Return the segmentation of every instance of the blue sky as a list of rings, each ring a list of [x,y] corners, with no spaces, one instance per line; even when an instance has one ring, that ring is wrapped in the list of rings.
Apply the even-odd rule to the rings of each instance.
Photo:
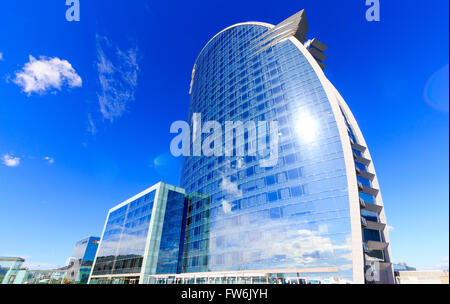
[[[67,22],[65,1],[23,1],[0,1],[0,255],[17,255],[25,257],[31,267],[46,268],[63,265],[72,252],[75,242],[87,235],[100,235],[108,209],[160,180],[178,185],[180,160],[170,156],[170,125],[174,120],[186,120],[189,101],[188,89],[194,60],[205,43],[220,30],[237,22],[260,21],[276,24],[305,7],[310,29],[309,38],[317,37],[329,46],[326,74],[347,101],[360,125],[371,151],[378,174],[388,220],[394,261],[407,263],[422,268],[448,267],[449,198],[448,29],[448,1],[381,1],[381,21],[369,23],[365,18],[365,0],[339,1],[316,0],[312,1],[182,1],[178,2],[138,0],[129,1],[81,0],[81,22]],[[39,83],[30,81],[30,74],[43,73],[49,77]]]

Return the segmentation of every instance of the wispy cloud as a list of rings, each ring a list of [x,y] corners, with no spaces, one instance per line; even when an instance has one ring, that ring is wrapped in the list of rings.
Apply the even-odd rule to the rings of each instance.
[[[137,61],[137,55],[138,51],[137,47],[129,49],[125,51],[120,49],[116,46],[106,37],[97,35],[97,67],[100,86],[100,90],[97,94],[101,113],[104,119],[110,120],[111,122],[118,118],[126,111],[128,103],[135,99],[135,90],[137,86],[138,74],[139,67]]]
[[[43,159],[47,161],[50,165],[54,163],[54,158],[47,156],[43,158]]]
[[[2,157],[2,161],[5,166],[11,167],[15,167],[19,165],[20,163],[20,158],[18,157],[16,157],[11,154],[4,154]]]
[[[447,270],[449,269],[449,258],[448,256],[444,258],[443,258],[441,263],[436,265],[437,270],[438,269]]]
[[[0,52],[0,61],[3,61],[4,59],[3,54],[4,53]]]
[[[46,162],[50,165],[52,165],[55,161],[56,160],[52,157],[48,156],[43,157],[29,156],[18,157],[11,153],[4,154],[1,158],[2,163],[6,166],[11,167],[16,167],[20,165],[22,158],[24,158],[34,160],[41,160]]]
[[[229,200],[232,200],[238,198],[242,196],[242,191],[238,189],[238,184],[233,182],[224,174],[222,174],[222,180],[220,184],[220,189],[224,191],[227,195],[226,195],[228,199],[223,199],[222,202],[222,208],[224,213],[229,215],[232,211],[233,203]]]
[[[90,134],[95,135],[97,133],[97,129],[95,124],[92,118],[92,116],[89,112],[88,117],[88,125],[87,129]]]
[[[59,268],[62,266],[56,264],[45,262],[26,262],[22,265],[25,267],[29,269],[30,270],[54,270]]]
[[[65,85],[71,88],[76,87],[82,87],[82,79],[76,72],[70,63],[66,60],[62,60],[56,57],[52,58],[41,56],[40,59],[36,59],[31,55],[29,55],[29,62],[24,65],[21,71],[16,72],[13,82],[21,87],[23,91],[29,95],[32,93],[44,94],[52,90],[60,90]]]

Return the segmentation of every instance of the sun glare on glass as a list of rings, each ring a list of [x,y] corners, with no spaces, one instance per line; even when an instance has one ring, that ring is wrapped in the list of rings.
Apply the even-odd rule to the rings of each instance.
[[[316,139],[318,129],[317,122],[311,115],[307,114],[300,114],[296,120],[295,125],[295,130],[299,137],[301,139],[306,142],[310,142]]]

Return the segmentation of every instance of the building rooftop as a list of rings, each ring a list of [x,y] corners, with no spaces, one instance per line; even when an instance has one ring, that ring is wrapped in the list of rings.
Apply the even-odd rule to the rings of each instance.
[[[1,257],[0,255],[0,261],[18,261],[25,262],[25,259],[24,259],[20,257]]]

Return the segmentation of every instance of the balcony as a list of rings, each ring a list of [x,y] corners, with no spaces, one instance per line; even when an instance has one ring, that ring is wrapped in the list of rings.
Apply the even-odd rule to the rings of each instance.
[[[316,38],[312,38],[314,39],[308,41],[310,44],[311,45],[316,48],[322,52],[326,51],[328,48],[328,46],[323,43]]]
[[[370,221],[366,220],[366,226],[364,228],[370,229],[373,230],[383,231],[385,229],[386,225],[386,224],[373,221]]]
[[[327,57],[328,56],[324,54],[318,50],[314,48],[309,48],[311,49],[308,49],[311,54],[312,54],[314,58],[321,62],[325,60]]]
[[[349,141],[351,141],[351,145],[352,149],[354,149],[363,153],[365,152],[367,148],[361,145],[356,143],[352,140]]]
[[[367,166],[372,162],[369,159],[359,156],[355,153],[353,153],[354,159],[357,162],[366,166]]]
[[[367,241],[365,244],[365,248],[370,251],[371,250],[382,250],[386,249],[389,244],[389,243],[384,242],[372,241]]]
[[[375,177],[375,175],[366,171],[362,170],[357,167],[355,168],[357,176],[359,176],[363,178],[367,179],[371,181],[373,181],[374,177]]]
[[[360,203],[361,209],[365,209],[365,210],[374,212],[378,214],[380,213],[383,208],[382,206],[369,203],[365,202],[364,200],[360,198]]]
[[[358,182],[358,190],[361,192],[374,196],[374,197],[378,195],[379,191],[380,190],[369,187],[363,185],[362,183]]]

